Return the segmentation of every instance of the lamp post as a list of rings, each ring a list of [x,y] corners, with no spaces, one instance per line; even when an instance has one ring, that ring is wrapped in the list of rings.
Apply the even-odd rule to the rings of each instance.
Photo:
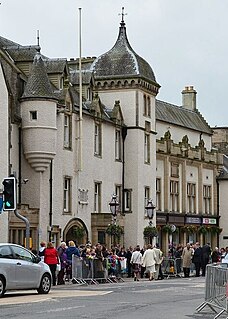
[[[145,207],[147,214],[147,216],[149,220],[149,225],[152,226],[153,224],[152,220],[154,215],[154,211],[156,207],[152,200],[153,199],[149,199],[147,205]]]
[[[154,210],[156,207],[152,200],[153,199],[149,199],[147,205],[145,207],[147,214],[147,216],[149,220],[149,225],[151,228],[153,224],[152,220],[154,215]],[[149,238],[150,242],[151,245],[153,241],[153,239],[154,235],[153,237],[152,233]]]
[[[116,221],[117,213],[119,205],[119,202],[117,200],[117,196],[118,195],[114,194],[112,196],[111,202],[109,203],[111,214],[112,212],[112,222],[115,226],[116,225]]]
[[[117,196],[118,195],[114,194],[112,196],[111,202],[109,203],[111,214],[112,212],[112,224],[116,229],[116,221],[117,215],[119,204],[119,202],[117,200]],[[115,231],[116,231],[114,228],[114,245],[116,245],[116,235]]]

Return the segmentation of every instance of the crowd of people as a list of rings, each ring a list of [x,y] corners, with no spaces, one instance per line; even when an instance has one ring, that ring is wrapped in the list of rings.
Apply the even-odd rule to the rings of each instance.
[[[42,260],[49,265],[53,280],[53,285],[61,285],[72,278],[72,256],[74,255],[82,259],[87,260],[96,259],[97,274],[101,274],[104,270],[104,260],[108,262],[107,276],[121,276],[123,268],[127,276],[137,282],[142,278],[147,278],[150,280],[160,280],[164,279],[164,275],[162,271],[162,265],[164,258],[163,253],[158,244],[153,246],[150,244],[142,248],[138,245],[134,248],[131,246],[127,248],[116,245],[108,249],[99,243],[93,246],[89,241],[86,245],[77,246],[74,241],[62,242],[57,249],[51,242],[46,243],[41,241],[38,254]],[[198,241],[194,244],[187,243],[185,246],[181,245],[170,247],[168,260],[172,261],[170,265],[174,269],[177,276],[181,277],[182,271],[184,277],[189,277],[193,264],[194,266],[194,272],[196,277],[205,276],[206,266],[209,262],[215,263],[219,262],[224,258],[228,260],[228,247],[219,249],[216,247],[212,251],[209,243],[201,247]]]

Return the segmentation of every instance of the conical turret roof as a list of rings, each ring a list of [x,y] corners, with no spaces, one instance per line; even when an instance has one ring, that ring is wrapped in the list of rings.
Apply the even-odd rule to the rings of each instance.
[[[94,74],[95,78],[116,78],[118,77],[122,78],[128,76],[137,76],[156,83],[155,75],[150,65],[141,57],[133,50],[128,40],[126,32],[125,22],[122,20],[120,24],[119,33],[117,40],[115,44],[112,49],[102,55],[95,60],[92,65],[91,68]]]
[[[28,82],[26,83],[25,90],[23,94],[22,98],[36,98],[55,99],[54,93],[50,82],[47,73],[44,61],[40,52],[36,52],[38,53],[35,55],[32,67],[31,73],[28,78]]]

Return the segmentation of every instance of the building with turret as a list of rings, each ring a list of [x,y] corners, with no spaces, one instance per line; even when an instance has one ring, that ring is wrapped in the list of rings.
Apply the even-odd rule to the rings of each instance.
[[[126,246],[138,244],[142,247],[148,240],[157,241],[167,254],[169,245],[198,241],[202,244],[209,241],[217,246],[220,229],[216,178],[222,162],[221,155],[211,146],[212,130],[198,110],[194,86],[187,86],[182,92],[182,106],[177,106],[157,99],[160,87],[151,66],[132,49],[127,36],[125,22],[121,20],[117,41],[111,49],[97,58],[68,59],[51,59],[42,54],[40,46],[23,46],[0,36],[0,83],[1,141],[3,149],[0,174],[2,179],[12,173],[17,177],[18,211],[30,221],[31,247],[37,248],[41,240],[52,240],[57,245],[62,241],[74,240],[79,244],[84,244],[89,240],[94,243],[100,242],[109,246],[116,240]],[[0,214],[0,221],[4,229],[0,236],[0,241],[10,241],[24,245],[25,235],[25,224],[12,213],[4,213]],[[149,225],[156,228],[158,235],[152,239],[144,238],[144,230]],[[115,240],[107,230],[111,225],[118,226],[119,234]],[[151,198],[155,206],[152,217],[148,218],[148,203]],[[82,97],[80,98],[80,77],[82,81]],[[82,72],[78,71],[81,62]],[[116,212],[109,211],[114,207]]]

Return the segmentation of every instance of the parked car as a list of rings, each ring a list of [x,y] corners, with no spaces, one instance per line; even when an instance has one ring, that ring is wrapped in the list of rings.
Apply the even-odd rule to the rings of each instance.
[[[3,297],[6,291],[11,290],[35,289],[41,294],[46,294],[50,291],[52,279],[50,270],[48,265],[42,262],[40,257],[35,255],[27,249],[19,245],[8,243],[0,243],[0,297]]]

